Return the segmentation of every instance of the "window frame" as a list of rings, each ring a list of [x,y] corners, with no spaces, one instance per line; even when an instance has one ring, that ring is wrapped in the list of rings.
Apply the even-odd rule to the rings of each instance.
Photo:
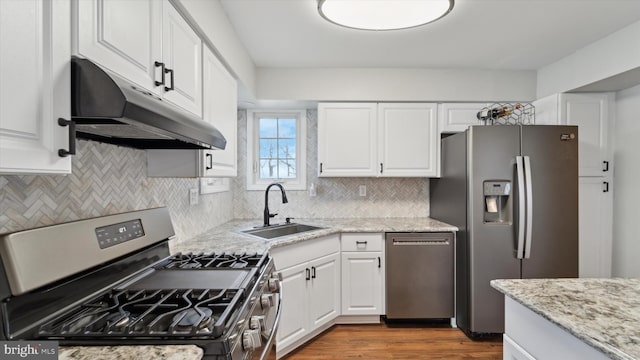
[[[299,110],[253,109],[247,111],[247,190],[265,191],[266,186],[273,182],[282,183],[286,190],[307,190],[306,178],[306,165],[307,161],[306,156],[307,149],[306,128],[306,110]],[[259,118],[280,118],[287,117],[296,119],[296,178],[274,179],[259,179],[258,162],[260,158],[259,133]]]

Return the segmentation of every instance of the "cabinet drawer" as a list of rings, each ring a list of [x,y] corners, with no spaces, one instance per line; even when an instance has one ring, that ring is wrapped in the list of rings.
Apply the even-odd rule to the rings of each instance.
[[[339,252],[340,250],[339,239],[339,235],[336,234],[311,240],[304,241],[290,245],[274,248],[269,251],[274,260],[276,268],[279,270],[316,259],[328,255]]]
[[[360,252],[361,251],[382,251],[382,247],[384,236],[384,234],[380,233],[343,233],[341,241],[341,250],[344,251]]]

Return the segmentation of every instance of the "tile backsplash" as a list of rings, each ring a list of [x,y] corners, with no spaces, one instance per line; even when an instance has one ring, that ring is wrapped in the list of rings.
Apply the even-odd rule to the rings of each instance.
[[[169,209],[178,240],[189,238],[227,221],[232,218],[233,198],[230,192],[201,195],[197,205],[189,206],[188,190],[199,187],[199,179],[185,178],[148,178],[146,174],[146,155],[144,151],[120,147],[96,142],[78,141],[77,154],[72,161],[72,174],[64,176],[58,175],[18,175],[0,176],[0,233],[12,232],[52,224],[98,216],[161,206],[165,206]]]
[[[317,188],[317,197],[310,197],[308,191],[287,190],[288,204],[281,204],[279,192],[271,191],[269,206],[272,213],[276,212],[280,215],[273,221],[280,222],[286,217],[310,218],[308,217],[326,218],[391,217],[425,217],[429,215],[429,180],[425,178],[319,178],[317,174],[317,139],[318,129],[317,110],[307,110],[307,184],[315,183]],[[247,112],[241,109],[238,113],[238,134],[239,140],[238,177],[234,179],[232,186],[234,197],[234,218],[262,219],[264,206],[264,191],[246,191],[247,161],[246,154],[247,138]],[[367,197],[358,196],[358,185],[365,185],[367,189]]]
[[[95,142],[78,141],[77,153],[73,160],[72,175],[0,175],[0,233],[12,232],[47,225],[92,217],[160,206],[168,207],[179,240],[187,239],[234,218],[259,219],[263,216],[264,191],[246,191],[246,156],[247,126],[246,111],[240,110],[238,114],[239,125],[238,134],[238,176],[232,180],[231,191],[202,195],[197,205],[189,206],[188,190],[200,186],[197,178],[149,178],[146,174],[146,155],[144,151]],[[418,178],[318,178],[316,169],[317,159],[317,110],[307,110],[307,183],[316,183],[317,197],[310,197],[308,191],[287,191],[289,204],[281,204],[278,193],[271,194],[270,209],[280,214],[276,222],[288,217],[310,218],[407,217],[425,217],[429,215],[429,179]],[[358,196],[359,185],[367,185],[367,197]]]

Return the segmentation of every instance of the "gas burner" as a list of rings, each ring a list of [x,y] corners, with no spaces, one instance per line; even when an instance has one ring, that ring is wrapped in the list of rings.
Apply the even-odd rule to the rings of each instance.
[[[225,253],[219,254],[206,254],[200,253],[198,254],[188,253],[186,254],[179,254],[170,258],[167,263],[158,267],[160,269],[210,269],[214,268],[219,269],[231,268],[233,269],[258,267],[262,264],[263,255],[255,254],[229,254]]]
[[[113,291],[82,305],[79,309],[64,315],[45,324],[40,328],[40,335],[50,336],[63,334],[68,337],[113,336],[133,335],[142,336],[180,336],[203,335],[216,337],[222,334],[227,322],[234,317],[244,298],[242,291],[232,290],[190,289],[155,290],[124,290],[113,290]]]
[[[214,320],[212,316],[213,312],[211,309],[207,308],[201,309],[197,307],[195,308],[190,308],[181,312],[177,314],[173,317],[173,322],[178,324],[175,325],[176,329],[185,330],[189,330],[192,328],[196,328],[199,330],[209,327]]]
[[[132,319],[128,316],[131,315],[127,312],[123,312],[125,313],[112,313],[106,316],[106,326],[111,326],[115,328],[122,328],[129,324],[131,320]]]

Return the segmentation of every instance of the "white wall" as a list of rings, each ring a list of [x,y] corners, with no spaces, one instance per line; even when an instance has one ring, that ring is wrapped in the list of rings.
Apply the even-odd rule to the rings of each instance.
[[[261,99],[278,100],[356,101],[535,101],[536,71],[505,71],[458,69],[437,69],[417,68],[413,69],[385,68],[335,68],[291,69],[257,68],[257,97]]]
[[[554,93],[567,92],[636,68],[640,67],[640,20],[602,39],[590,44],[570,55],[539,69],[537,79],[537,99]]]
[[[621,91],[616,94],[616,121],[614,157],[615,166],[614,175],[613,246],[613,276],[622,277],[640,277],[640,262],[638,258],[640,251],[640,234],[638,224],[640,220],[640,212],[638,208],[640,201],[640,143],[640,85]]]

